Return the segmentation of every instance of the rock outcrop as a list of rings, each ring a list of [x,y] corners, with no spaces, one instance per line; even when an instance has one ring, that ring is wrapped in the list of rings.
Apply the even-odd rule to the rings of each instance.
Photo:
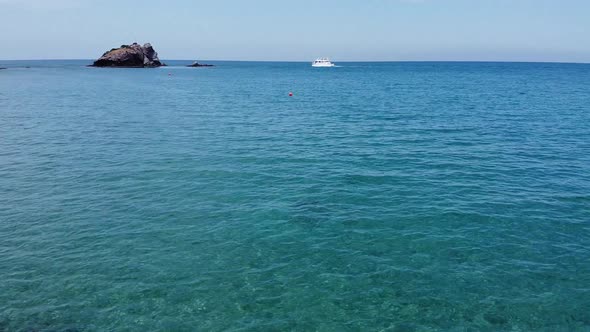
[[[116,48],[104,53],[99,59],[94,62],[92,66],[99,67],[124,67],[135,68],[158,67],[163,66],[158,57],[157,53],[149,43],[147,43],[142,46],[134,42],[132,45],[123,45],[119,48]]]
[[[0,70],[6,69],[8,68],[0,67]]]
[[[188,67],[213,67],[213,65],[207,64],[201,64],[196,61],[192,64],[187,66]]]

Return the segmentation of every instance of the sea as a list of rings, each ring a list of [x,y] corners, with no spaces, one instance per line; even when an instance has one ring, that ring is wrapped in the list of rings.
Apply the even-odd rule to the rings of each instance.
[[[186,68],[192,61],[166,61],[170,66],[154,69],[87,68],[91,60],[56,61],[0,61],[0,107],[0,331],[51,332],[122,331],[590,331],[590,64],[549,63],[413,62],[340,63],[334,68],[315,68],[304,62],[211,62],[215,68]]]

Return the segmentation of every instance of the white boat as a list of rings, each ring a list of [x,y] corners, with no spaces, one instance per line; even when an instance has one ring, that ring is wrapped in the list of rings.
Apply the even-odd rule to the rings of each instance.
[[[318,58],[312,63],[312,67],[334,67],[335,65],[327,58]]]

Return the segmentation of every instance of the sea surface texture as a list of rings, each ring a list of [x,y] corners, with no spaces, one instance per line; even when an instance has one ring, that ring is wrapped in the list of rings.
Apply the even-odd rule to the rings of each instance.
[[[31,62],[0,61],[0,108],[0,331],[590,331],[590,65],[510,63],[341,63],[338,68],[312,69],[309,63],[262,63],[216,62],[214,68],[185,68],[173,60],[170,67],[155,69],[100,69],[84,67],[91,61]]]

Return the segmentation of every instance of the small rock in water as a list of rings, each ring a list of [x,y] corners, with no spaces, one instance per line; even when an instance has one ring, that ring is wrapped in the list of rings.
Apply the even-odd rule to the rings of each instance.
[[[188,67],[213,67],[213,65],[207,64],[201,64],[196,61],[192,64],[187,66]]]

